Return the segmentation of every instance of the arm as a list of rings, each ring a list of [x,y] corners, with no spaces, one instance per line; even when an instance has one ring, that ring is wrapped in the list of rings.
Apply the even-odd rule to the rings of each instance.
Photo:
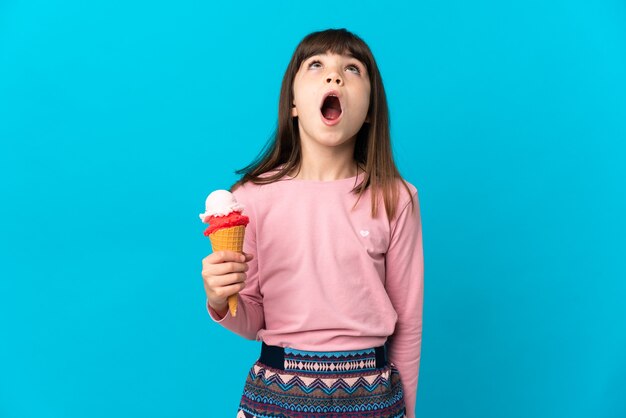
[[[392,225],[390,245],[386,257],[386,281],[385,286],[390,299],[398,316],[396,327],[394,333],[389,339],[389,359],[396,366],[400,373],[404,391],[408,418],[414,418],[416,401],[418,378],[421,353],[424,269],[421,220],[417,190],[412,196],[415,206],[413,211],[410,202],[403,208]]]
[[[235,333],[247,339],[255,340],[259,330],[264,327],[264,314],[262,300],[258,294],[258,277],[256,257],[247,263],[249,267],[245,287],[239,294],[236,317],[232,317],[227,305],[223,311],[217,311],[207,302],[207,310],[212,319],[216,322]],[[244,252],[249,253],[247,252],[244,247]]]

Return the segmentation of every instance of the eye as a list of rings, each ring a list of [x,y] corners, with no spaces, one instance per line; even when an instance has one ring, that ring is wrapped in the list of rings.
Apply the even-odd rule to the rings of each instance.
[[[357,73],[355,74],[360,74],[361,72],[360,68],[356,65],[355,64],[351,64],[346,67],[346,68],[350,70],[352,72]]]
[[[321,62],[318,60],[314,60],[309,63],[308,68],[320,68],[321,66]]]

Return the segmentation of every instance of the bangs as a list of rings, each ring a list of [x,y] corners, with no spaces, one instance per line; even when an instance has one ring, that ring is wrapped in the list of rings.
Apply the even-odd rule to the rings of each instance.
[[[309,35],[303,39],[295,53],[295,69],[299,68],[303,61],[312,56],[327,53],[331,53],[350,56],[358,60],[364,64],[369,74],[371,74],[372,66],[369,49],[365,43],[359,37],[344,30],[316,32]]]

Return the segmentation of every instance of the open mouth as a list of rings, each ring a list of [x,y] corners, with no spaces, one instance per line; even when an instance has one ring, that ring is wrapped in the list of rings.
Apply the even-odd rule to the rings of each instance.
[[[324,118],[328,120],[335,120],[339,118],[342,112],[340,101],[335,95],[330,95],[325,98],[321,108],[321,112]]]

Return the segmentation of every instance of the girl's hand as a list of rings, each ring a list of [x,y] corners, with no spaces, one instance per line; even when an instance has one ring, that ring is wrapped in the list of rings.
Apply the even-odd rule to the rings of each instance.
[[[253,258],[252,254],[244,254],[232,251],[218,251],[206,257],[202,260],[202,274],[205,290],[208,300],[209,305],[223,317],[228,312],[228,296],[235,294],[244,289],[245,285],[246,276],[245,272],[248,268],[247,262]]]

